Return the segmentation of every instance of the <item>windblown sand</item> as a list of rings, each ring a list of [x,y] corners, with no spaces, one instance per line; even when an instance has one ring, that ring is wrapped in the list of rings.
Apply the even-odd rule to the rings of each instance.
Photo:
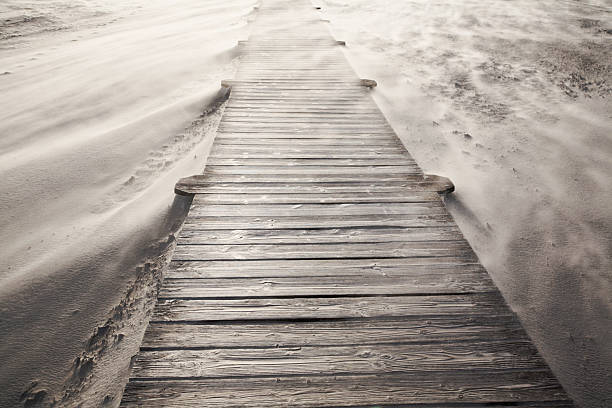
[[[612,2],[608,0],[577,1],[481,0],[407,1],[363,0],[349,1],[325,0],[320,3],[329,19],[336,38],[347,42],[346,54],[361,76],[379,81],[375,98],[412,155],[426,171],[451,177],[458,189],[447,205],[509,302],[568,391],[584,407],[609,407],[612,403],[612,223],[612,31]]]

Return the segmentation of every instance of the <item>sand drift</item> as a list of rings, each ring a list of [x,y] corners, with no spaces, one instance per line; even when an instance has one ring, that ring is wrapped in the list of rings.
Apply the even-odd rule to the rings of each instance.
[[[49,1],[35,2],[11,1],[0,6],[3,15],[0,72],[0,135],[0,226],[2,267],[0,273],[0,359],[3,363],[0,380],[5,391],[0,398],[0,406],[15,406],[19,398],[27,404],[73,401],[84,380],[92,376],[93,365],[106,372],[95,377],[105,379],[94,392],[109,393],[122,388],[121,366],[125,369],[133,350],[122,339],[130,330],[141,331],[146,305],[127,301],[131,296],[140,301],[153,280],[189,201],[174,198],[172,187],[178,178],[200,171],[220,115],[214,106],[222,79],[232,76],[237,42],[245,37],[253,1],[177,1],[170,10],[164,1],[71,2]],[[100,352],[120,340],[125,351],[108,364],[98,361]],[[141,322],[125,328],[120,336],[114,331],[127,317]],[[213,104],[207,115],[202,111]],[[106,393],[95,398],[102,402]]]

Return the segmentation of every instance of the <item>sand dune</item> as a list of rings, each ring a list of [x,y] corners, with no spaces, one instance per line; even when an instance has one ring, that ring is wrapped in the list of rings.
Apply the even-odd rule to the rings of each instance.
[[[187,201],[174,198],[173,186],[178,178],[200,172],[219,116],[219,111],[200,117],[202,110],[215,101],[221,80],[234,75],[237,41],[244,38],[254,2],[238,0],[226,2],[182,0],[169,4],[163,1],[42,1],[8,0],[0,5],[0,113],[0,260],[0,359],[2,363],[0,406],[15,406],[23,391],[22,403],[61,400],[72,401],[83,380],[91,377],[92,359],[99,360],[105,348],[126,337],[118,353],[96,363],[98,371],[106,369],[97,388],[81,397],[96,406],[109,394],[110,401],[123,388],[121,373],[138,345],[128,342],[142,331],[147,303],[142,301],[163,262],[163,250],[173,243],[168,237],[176,227]],[[140,281],[127,295],[133,301],[125,303],[126,291],[138,276]],[[123,325],[120,337],[114,330]]]

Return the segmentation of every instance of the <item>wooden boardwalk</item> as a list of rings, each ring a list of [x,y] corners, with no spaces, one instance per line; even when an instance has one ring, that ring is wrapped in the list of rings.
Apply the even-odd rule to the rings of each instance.
[[[407,152],[347,62],[337,44],[309,1],[263,0],[250,40],[242,46],[244,55],[204,174],[180,182],[177,191],[196,194],[159,296],[159,300],[123,396],[122,407],[356,407],[379,406],[410,407],[568,407],[573,406],[490,279],[437,194],[439,183],[427,178]]]

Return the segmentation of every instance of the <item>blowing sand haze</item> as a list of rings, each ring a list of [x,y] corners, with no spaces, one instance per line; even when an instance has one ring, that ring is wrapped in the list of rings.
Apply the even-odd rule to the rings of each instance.
[[[1,407],[198,406],[453,406],[608,407],[612,402],[612,186],[612,1],[495,0],[323,1],[96,1],[8,0],[0,4],[0,374]],[[454,193],[440,195],[443,176],[454,182]]]

